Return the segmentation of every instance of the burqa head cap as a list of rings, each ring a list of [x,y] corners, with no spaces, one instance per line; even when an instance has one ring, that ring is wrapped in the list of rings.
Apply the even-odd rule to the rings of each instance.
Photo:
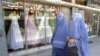
[[[74,21],[79,20],[84,20],[81,18],[83,18],[81,14],[82,13],[73,13],[72,16],[72,20],[76,20]]]

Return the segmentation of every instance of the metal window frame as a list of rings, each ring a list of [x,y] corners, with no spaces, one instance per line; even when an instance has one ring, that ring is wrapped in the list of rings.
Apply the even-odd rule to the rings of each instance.
[[[36,3],[41,4],[54,5],[67,7],[73,7],[85,10],[97,12],[100,12],[100,9],[90,7],[81,5],[75,4],[68,2],[60,1],[56,1],[44,0],[45,1],[41,0],[24,0],[24,2],[29,3]]]

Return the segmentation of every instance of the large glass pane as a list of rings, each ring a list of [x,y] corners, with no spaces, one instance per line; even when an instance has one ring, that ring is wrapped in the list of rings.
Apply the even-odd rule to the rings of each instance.
[[[90,36],[99,34],[98,33],[98,21],[99,23],[98,17],[98,13],[94,12],[87,12],[86,10],[85,15],[85,20],[88,26],[89,37]]]
[[[98,17],[98,13],[89,11],[77,9],[79,10],[77,12],[81,13],[85,22],[85,26],[86,25],[89,36],[96,36],[98,33],[98,24],[99,20]]]
[[[46,37],[45,41],[46,39],[46,44],[50,44],[51,43],[51,39],[53,34],[55,23],[55,13],[51,13],[47,10],[49,10],[51,6],[47,5],[45,5],[45,11],[46,9],[45,14],[45,25],[46,33]]]
[[[45,13],[44,9],[44,5],[38,4],[32,4],[26,3],[25,6],[25,19],[26,17],[25,22],[26,27],[24,28],[26,28],[26,32],[24,33],[26,33],[25,38],[26,36],[26,41],[25,41],[28,48],[32,48],[41,46],[45,45],[45,40],[46,42],[45,37],[45,32],[46,34],[45,29],[45,16],[44,11]],[[29,13],[32,12],[33,11],[33,13]],[[31,9],[32,9],[32,10],[31,11]],[[32,14],[32,15],[31,16],[31,14]]]
[[[17,2],[12,4],[11,2],[7,3],[9,2],[3,2],[3,11],[5,23],[5,28],[7,43],[8,51],[11,52],[19,50],[21,50],[25,49],[24,44],[24,33],[23,35],[24,31],[24,13],[23,6],[23,2],[18,3],[22,5],[16,5],[17,3]],[[18,7],[11,7],[14,6],[14,5],[18,6],[22,6],[20,8]]]

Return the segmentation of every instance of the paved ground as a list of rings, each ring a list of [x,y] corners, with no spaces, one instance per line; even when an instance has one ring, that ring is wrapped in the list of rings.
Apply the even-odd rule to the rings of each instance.
[[[89,49],[91,50],[89,50],[90,54],[90,56],[100,56],[100,36],[99,38],[91,39],[93,42],[94,43],[90,44],[89,48],[90,47]],[[51,49],[49,49],[47,50],[41,51],[37,53],[28,55],[26,56],[51,56]]]
[[[98,38],[93,39],[92,38],[93,42],[94,43],[90,44],[90,56],[100,56],[100,37]]]

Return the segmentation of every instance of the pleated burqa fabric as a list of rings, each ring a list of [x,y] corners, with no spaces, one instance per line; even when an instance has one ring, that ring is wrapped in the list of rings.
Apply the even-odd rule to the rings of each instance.
[[[67,26],[67,21],[65,20],[67,20],[62,12],[58,12],[56,16],[55,23],[56,21],[55,28],[52,38],[52,41],[51,41],[53,49],[52,52],[52,56],[68,56],[68,51],[67,46],[68,48],[67,44],[67,40],[66,40],[68,35]]]
[[[85,23],[81,14],[79,13],[73,13],[72,16],[72,18],[70,26],[69,36],[70,36],[75,39],[76,39],[76,45],[78,48],[78,52],[79,56],[89,56],[88,53],[89,55],[88,48],[88,34],[87,29],[85,25]],[[72,44],[69,45],[74,46],[75,44],[70,45]]]

